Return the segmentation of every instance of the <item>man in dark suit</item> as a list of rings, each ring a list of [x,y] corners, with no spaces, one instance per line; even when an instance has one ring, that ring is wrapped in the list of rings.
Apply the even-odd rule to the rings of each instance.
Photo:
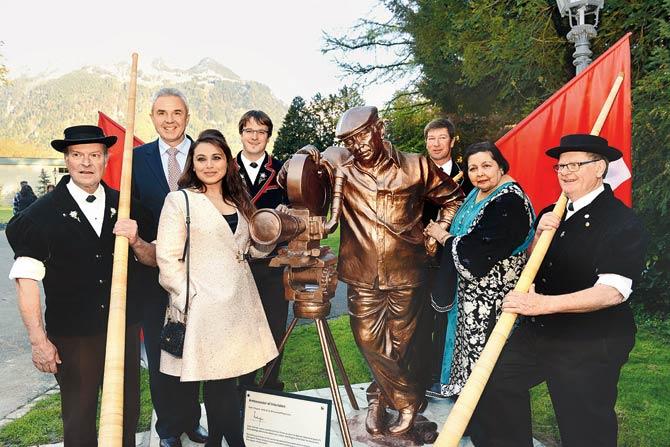
[[[115,234],[126,237],[135,256],[129,256],[124,374],[123,447],[135,446],[135,435],[139,414],[139,311],[138,300],[143,294],[141,279],[136,273],[140,263],[156,266],[154,245],[144,241],[156,239],[147,215],[134,204],[131,208],[133,219],[117,219],[119,194],[100,181],[106,165],[108,148],[116,142],[116,137],[106,137],[98,126],[80,125],[65,129],[65,139],[52,141],[53,148],[64,154],[65,163],[70,175],[64,176],[52,192],[44,196],[10,221],[5,232],[16,258],[9,276],[16,281],[19,309],[31,343],[33,363],[38,370],[54,374],[60,387],[65,447],[97,445],[96,426],[96,410],[103,377]],[[46,306],[45,325],[42,320],[38,281],[43,281]]]
[[[191,143],[190,138],[184,133],[190,117],[186,98],[178,89],[164,88],[155,93],[150,116],[159,136],[157,140],[135,148],[133,159],[133,194],[152,214],[157,225],[166,195],[177,189],[177,181],[181,175]],[[156,430],[160,438],[160,447],[181,447],[180,437],[183,432],[194,442],[207,442],[207,432],[199,423],[201,413],[198,398],[199,382],[180,382],[179,378],[160,373],[160,333],[163,327],[168,298],[167,292],[158,284],[158,269],[153,269],[152,274],[154,286],[143,302],[143,313],[142,322],[145,346],[148,358],[152,401],[157,415]]]
[[[265,151],[273,129],[273,123],[267,114],[258,110],[252,110],[245,113],[239,121],[239,131],[243,147],[242,151],[238,153],[236,159],[240,174],[257,208],[275,208],[280,204],[289,204],[285,192],[278,184],[276,178],[283,164]],[[276,343],[278,347],[285,332],[288,310],[288,303],[284,298],[283,269],[268,266],[270,261],[277,254],[276,250],[266,258],[254,259],[249,261],[269,325]],[[281,354],[265,385],[266,389],[283,390],[284,384],[278,380],[281,358]],[[246,386],[254,386],[256,372],[240,377],[240,384]]]
[[[427,350],[420,349],[419,355],[423,360],[423,367],[424,372],[421,376],[427,389],[427,394],[434,397],[442,397],[439,393],[439,385],[444,347],[447,321],[447,314],[438,312],[431,308],[424,311],[425,324],[420,325],[424,331],[422,335],[424,342],[419,344],[427,346]],[[452,157],[453,148],[458,139],[453,122],[446,118],[438,118],[429,122],[424,129],[424,135],[427,153],[430,158],[444,173],[453,178],[462,172],[462,177],[457,181],[466,196],[473,188],[467,174]],[[438,208],[430,202],[426,202],[423,213],[423,219],[424,225],[437,218]],[[428,278],[431,283],[436,273],[440,256],[433,256],[428,266]],[[438,388],[432,389],[432,384],[437,384]],[[426,304],[430,306],[430,298]]]

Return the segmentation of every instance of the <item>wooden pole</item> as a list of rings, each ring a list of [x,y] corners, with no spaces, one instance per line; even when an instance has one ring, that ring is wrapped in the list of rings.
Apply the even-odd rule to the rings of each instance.
[[[118,235],[115,239],[112,279],[106,345],[106,350],[99,434],[99,446],[104,447],[121,447],[123,442],[124,359],[126,316],[126,298],[128,263],[128,238]],[[130,218],[132,163],[137,79],[137,53],[133,53],[132,60],[128,98],[127,118],[120,186],[120,196],[118,208],[118,218]]]
[[[517,317],[515,313],[503,312],[469,377],[449,415],[447,420],[434,445],[438,447],[457,447],[469,422],[489,378],[510,334]],[[524,269],[514,289],[516,291],[527,292],[532,284],[554,236],[555,229],[542,232]],[[614,100],[623,81],[623,72],[616,79],[593,127],[591,134],[598,135],[610,110]],[[552,211],[561,218],[565,210],[567,198],[562,192]]]

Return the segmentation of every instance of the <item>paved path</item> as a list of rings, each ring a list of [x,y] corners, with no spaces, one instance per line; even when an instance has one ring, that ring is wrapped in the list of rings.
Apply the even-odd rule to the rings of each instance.
[[[13,282],[8,279],[8,274],[13,262],[13,253],[6,239],[4,231],[0,231],[0,397],[0,419],[17,409],[54,386],[56,382],[53,375],[39,372],[32,364],[30,344],[17,307],[15,290]]]

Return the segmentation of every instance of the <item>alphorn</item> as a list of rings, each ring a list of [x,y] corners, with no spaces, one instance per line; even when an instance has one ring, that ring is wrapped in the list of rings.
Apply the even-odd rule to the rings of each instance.
[[[120,447],[123,442],[124,361],[126,317],[126,302],[129,240],[123,236],[116,236],[115,241],[107,335],[99,434],[99,446],[104,447]],[[130,218],[132,162],[137,80],[137,53],[133,53],[128,98],[126,130],[124,142],[118,211],[118,218]]]
[[[453,407],[434,445],[438,447],[457,447],[469,422],[489,378],[516,321],[517,314],[503,311],[491,334],[489,339],[464,386],[460,395]],[[527,292],[532,284],[556,231],[554,229],[542,232],[522,273],[514,289],[516,291]],[[621,72],[616,79],[591,131],[591,136],[599,134],[625,76]],[[562,192],[552,211],[562,218],[567,202],[566,195]]]

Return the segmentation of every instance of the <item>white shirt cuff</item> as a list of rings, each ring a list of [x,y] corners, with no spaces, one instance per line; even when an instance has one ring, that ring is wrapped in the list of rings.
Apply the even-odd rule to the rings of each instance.
[[[629,297],[632,292],[632,279],[626,277],[621,275],[615,274],[598,274],[599,278],[596,283],[610,286],[616,289],[620,292],[623,297],[623,300],[626,301]]]
[[[45,267],[43,263],[35,258],[27,257],[18,257],[13,264],[9,274],[9,279],[13,280],[19,278],[34,279],[32,280],[40,281],[45,277]]]

